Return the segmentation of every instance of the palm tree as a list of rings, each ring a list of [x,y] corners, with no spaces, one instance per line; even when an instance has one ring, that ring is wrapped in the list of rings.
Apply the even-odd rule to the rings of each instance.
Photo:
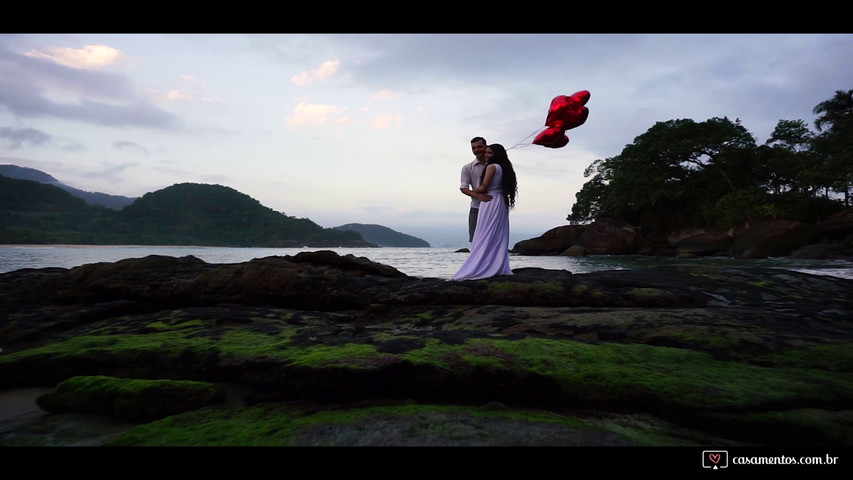
[[[813,108],[813,113],[818,116],[815,121],[815,126],[818,131],[822,131],[824,125],[828,124],[830,128],[837,125],[839,122],[853,118],[853,90],[844,91],[837,90],[833,98],[820,103]]]

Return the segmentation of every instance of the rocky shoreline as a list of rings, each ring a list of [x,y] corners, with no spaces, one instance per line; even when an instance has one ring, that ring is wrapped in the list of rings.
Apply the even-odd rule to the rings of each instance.
[[[603,218],[588,225],[567,225],[554,228],[537,237],[516,243],[511,252],[520,255],[564,255],[568,256],[637,254],[641,255],[690,257],[719,256],[750,259],[782,257],[817,259],[853,259],[853,209],[848,208],[816,224],[812,224],[782,219],[761,219],[752,221],[726,231],[703,228],[695,228],[672,232],[665,235],[645,232],[640,228],[620,220]]]
[[[234,264],[209,264],[194,257],[153,256],[71,268],[26,269],[0,274],[0,392],[43,387],[36,401],[43,411],[0,422],[0,445],[296,445],[779,446],[853,446],[853,280],[756,267],[663,267],[581,274],[534,268],[515,269],[513,276],[462,282],[410,277],[390,266],[321,250]]]

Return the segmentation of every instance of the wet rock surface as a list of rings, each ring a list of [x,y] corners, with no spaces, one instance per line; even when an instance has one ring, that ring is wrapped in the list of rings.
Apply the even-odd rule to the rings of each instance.
[[[0,392],[34,387],[52,388],[73,377],[104,376],[120,379],[189,380],[227,386],[230,400],[151,421],[117,422],[111,431],[109,412],[53,410],[6,419],[0,431],[0,445],[41,444],[214,445],[853,445],[853,347],[853,281],[774,269],[739,267],[662,267],[581,274],[533,268],[516,269],[513,276],[460,282],[408,277],[390,266],[328,251],[259,259],[239,264],[208,264],[196,258],[155,256],[72,268],[26,269],[0,275]],[[82,419],[93,419],[89,435]],[[66,430],[62,418],[77,426]]]

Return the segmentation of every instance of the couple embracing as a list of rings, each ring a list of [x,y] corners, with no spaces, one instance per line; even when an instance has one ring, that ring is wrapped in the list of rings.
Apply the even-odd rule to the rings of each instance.
[[[471,207],[469,213],[469,240],[471,244],[470,255],[451,280],[465,280],[486,278],[499,275],[512,275],[509,263],[509,210],[514,207],[517,194],[517,181],[516,174],[504,147],[499,144],[488,145],[483,137],[476,137],[471,140],[471,147],[476,159],[462,167],[460,191],[471,198]]]

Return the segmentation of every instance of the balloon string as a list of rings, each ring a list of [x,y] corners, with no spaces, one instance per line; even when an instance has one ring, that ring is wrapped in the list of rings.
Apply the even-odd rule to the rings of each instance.
[[[505,150],[509,150],[513,149],[517,147],[525,147],[531,145],[531,143],[522,144],[524,141],[537,134],[544,130],[547,127],[542,127],[533,132],[523,139],[511,147],[510,147]]]

